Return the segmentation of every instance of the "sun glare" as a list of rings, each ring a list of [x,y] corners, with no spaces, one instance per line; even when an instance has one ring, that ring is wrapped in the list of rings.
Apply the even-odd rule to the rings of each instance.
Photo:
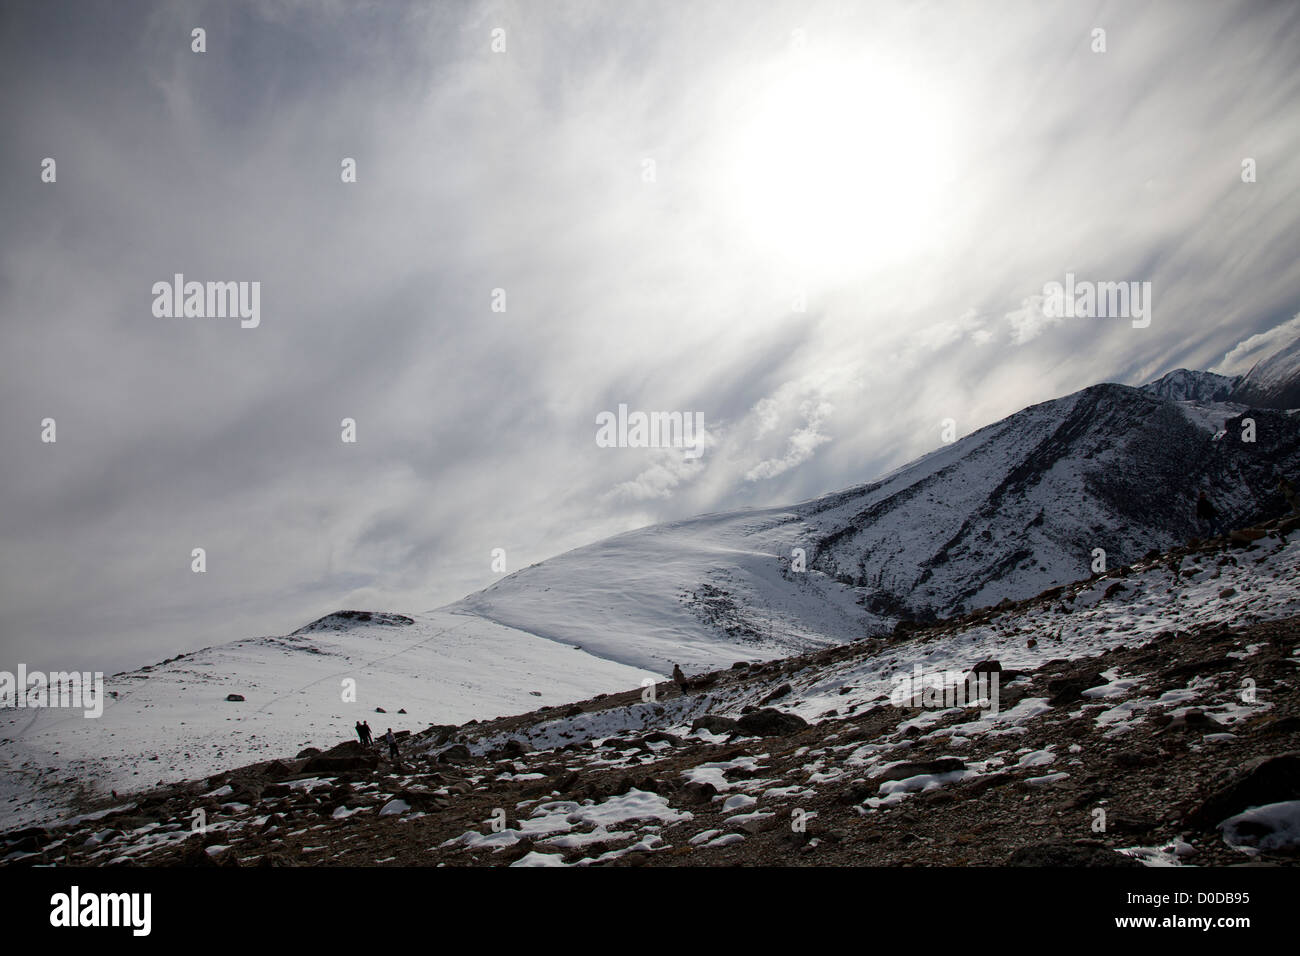
[[[748,238],[769,254],[810,278],[864,271],[894,262],[923,246],[932,236],[951,175],[951,123],[942,104],[906,75],[874,64],[798,62],[773,71],[747,93],[730,126],[733,137],[726,166],[730,204]]]

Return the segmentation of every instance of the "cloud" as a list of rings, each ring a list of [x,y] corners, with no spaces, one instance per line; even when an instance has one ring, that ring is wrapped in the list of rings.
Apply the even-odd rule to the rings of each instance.
[[[798,403],[798,411],[804,423],[794,430],[785,441],[785,453],[779,458],[765,458],[745,473],[745,481],[761,481],[775,477],[801,465],[811,458],[817,447],[831,440],[831,436],[822,432],[823,425],[835,409],[831,403],[813,398]],[[759,412],[763,417],[763,427],[758,437],[771,431],[774,413],[769,405]]]
[[[1215,365],[1215,370],[1225,374],[1233,375],[1246,373],[1257,361],[1268,356],[1294,341],[1300,336],[1300,313],[1289,320],[1265,332],[1253,335],[1238,343]]]
[[[1022,299],[1019,308],[1005,314],[1004,318],[1011,327],[1011,340],[1013,344],[1024,345],[1038,337],[1052,327],[1064,322],[1063,316],[1048,316],[1043,307],[1044,298],[1039,294]]]
[[[705,466],[698,460],[687,460],[678,449],[660,449],[655,453],[660,460],[631,480],[618,483],[607,496],[607,500],[640,502],[671,497],[678,486],[699,474]]]
[[[1300,149],[1292,116],[1300,75],[1289,67],[1300,24],[1283,4],[1235,8],[1121,5],[1108,12],[1109,53],[1090,53],[1091,12],[1064,2],[1010,17],[967,5],[851,6],[828,2],[701,6],[686,20],[653,3],[255,4],[100,5],[49,0],[8,9],[0,41],[0,108],[6,117],[0,263],[0,640],[30,666],[136,665],[222,640],[291,630],[356,598],[419,612],[491,583],[490,549],[507,547],[513,568],[636,525],[744,506],[777,505],[869,480],[938,443],[937,421],[952,415],[965,433],[1025,405],[1155,364],[1216,356],[1242,362],[1281,339],[1250,336],[1274,316],[1295,314],[1300,265],[1293,256]],[[931,105],[951,124],[943,178],[879,122],[847,140],[889,156],[890,213],[836,224],[837,202],[819,204],[832,238],[765,230],[762,243],[745,224],[799,204],[799,184],[751,174],[800,162],[797,148],[773,166],[746,153],[745,120],[762,117],[787,59],[791,23],[805,30],[804,58],[893,70],[894,104]],[[1151,328],[1047,321],[1031,292],[1063,274],[1152,281],[1158,298]],[[593,414],[623,401],[636,408],[701,410],[712,435],[705,455],[595,447]],[[197,280],[261,280],[262,324],[253,331],[216,320],[153,318],[151,284],[179,272]],[[806,277],[796,275],[804,243],[835,252]],[[1238,182],[1239,152],[1260,155],[1259,183]],[[190,29],[207,26],[208,53],[190,52]],[[39,422],[57,418],[58,443],[41,444]],[[194,546],[207,548],[209,572],[189,572]],[[508,29],[508,53],[491,53],[490,30]],[[41,183],[39,161],[57,158],[58,182]],[[343,417],[358,421],[357,444],[339,441]],[[357,183],[340,181],[342,158],[357,160]],[[495,288],[507,291],[507,311],[491,310]],[[643,159],[656,160],[656,181],[642,181]],[[858,118],[833,114],[836,137]]]

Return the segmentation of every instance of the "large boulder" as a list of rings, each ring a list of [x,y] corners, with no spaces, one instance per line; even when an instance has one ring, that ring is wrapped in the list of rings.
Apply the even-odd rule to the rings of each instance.
[[[423,732],[427,735],[432,737],[432,744],[436,747],[446,744],[456,733],[460,728],[455,725],[431,725]]]
[[[1188,822],[1194,826],[1209,829],[1226,819],[1252,807],[1300,799],[1300,751],[1291,751],[1275,755],[1256,758],[1248,762],[1206,797],[1188,816]]]
[[[737,721],[736,732],[748,736],[783,736],[798,732],[808,726],[807,721],[797,715],[781,712],[774,709],[764,708],[745,714]]]
[[[887,781],[898,781],[921,775],[935,775],[959,771],[967,769],[965,762],[958,758],[952,757],[943,757],[928,761],[912,761],[904,762],[889,768],[883,773],[873,778],[877,783]]]
[[[350,739],[340,743],[324,752],[325,756],[333,757],[360,756],[368,754],[369,750],[358,741]]]
[[[357,741],[348,739],[324,752],[309,757],[302,766],[301,773],[317,774],[326,773],[332,774],[351,771],[373,770],[378,764],[378,757]]]
[[[702,729],[714,734],[720,734],[729,733],[736,728],[737,723],[735,719],[719,715],[707,714],[697,718],[692,722],[691,730],[696,731]]]
[[[309,774],[334,774],[352,771],[374,770],[378,764],[378,756],[365,753],[337,755],[325,753],[309,758],[302,767],[302,772]]]
[[[1009,856],[1006,865],[1022,867],[1069,867],[1073,868],[1118,867],[1142,867],[1140,862],[1108,848],[1092,845],[1078,845],[1067,843],[1043,843],[1020,848]]]
[[[462,744],[455,744],[440,752],[437,756],[437,762],[451,764],[467,762],[471,759],[472,755],[466,746]]]

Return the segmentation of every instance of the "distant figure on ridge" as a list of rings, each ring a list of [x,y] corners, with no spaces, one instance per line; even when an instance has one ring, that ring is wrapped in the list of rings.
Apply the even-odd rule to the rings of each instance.
[[[367,747],[373,746],[373,733],[367,721],[363,721],[361,726],[364,733],[363,742]]]
[[[1217,510],[1208,498],[1206,493],[1203,489],[1199,495],[1196,505],[1196,516],[1203,527],[1207,525],[1210,534],[1219,534],[1219,515]]]
[[[678,664],[674,664],[672,678],[679,688],[683,693],[687,688],[687,679],[683,672]]]
[[[364,746],[366,743],[366,738],[365,729],[360,721],[358,721],[355,726],[355,730],[357,734],[360,743]]]
[[[386,733],[384,739],[389,748],[390,760],[395,763],[399,761],[400,757],[397,742],[390,727]]]

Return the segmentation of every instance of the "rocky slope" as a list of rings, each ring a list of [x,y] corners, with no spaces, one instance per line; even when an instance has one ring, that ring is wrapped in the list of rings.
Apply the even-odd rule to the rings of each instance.
[[[651,701],[640,688],[487,722],[432,727],[402,739],[399,762],[350,742],[155,790],[120,804],[93,806],[63,826],[12,832],[0,838],[0,861],[7,864],[418,865],[1052,864],[1089,866],[1296,862],[1300,841],[1300,519],[1288,516],[1216,540],[1193,542],[998,608],[765,663],[741,662],[677,685],[660,683]],[[998,673],[997,708],[896,699],[892,694],[919,665],[927,673]]]
[[[379,728],[408,729],[487,718],[666,676],[677,663],[690,675],[712,671],[739,659],[764,661],[890,633],[900,621],[925,621],[1024,598],[1088,574],[1099,548],[1109,567],[1131,563],[1152,548],[1167,549],[1199,532],[1192,514],[1196,492],[1206,489],[1231,524],[1248,524],[1285,506],[1275,487],[1277,471],[1300,474],[1300,417],[1218,401],[1230,378],[1181,370],[1140,389],[1106,383],[1023,410],[866,485],[787,507],[716,514],[639,529],[528,567],[447,608],[408,617],[366,611],[333,615],[289,635],[252,639],[188,654],[109,679],[111,698],[102,719],[89,721],[54,711],[0,710],[0,827],[46,819],[90,786],[128,792],[295,750],[381,707],[389,714]],[[355,681],[356,701],[341,695],[346,680]],[[1247,417],[1254,423],[1254,442],[1242,441]]]
[[[460,722],[527,710],[541,703],[558,703],[657,676],[470,616],[433,612],[412,617],[352,611],[329,615],[286,636],[248,639],[187,654],[105,679],[107,702],[102,717],[87,720],[75,709],[0,709],[0,828],[44,820],[90,793],[130,792],[160,783],[178,781],[289,752],[367,719],[376,731],[419,729],[436,722]]]

